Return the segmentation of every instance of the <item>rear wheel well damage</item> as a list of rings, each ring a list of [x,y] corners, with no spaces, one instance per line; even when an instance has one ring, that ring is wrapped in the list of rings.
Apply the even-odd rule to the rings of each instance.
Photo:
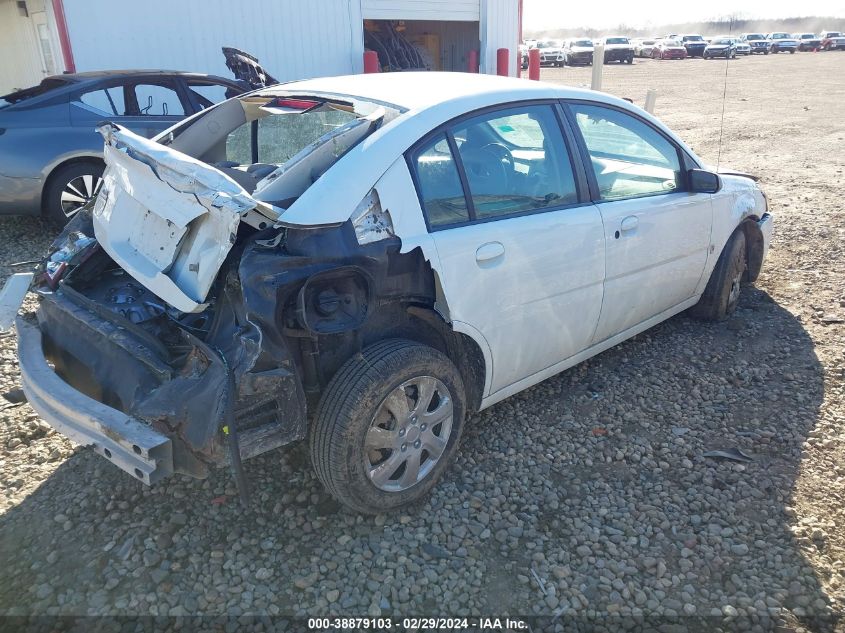
[[[446,355],[457,366],[465,386],[468,410],[477,411],[480,407],[485,382],[485,363],[482,351],[476,342],[468,336],[454,331],[429,301],[424,303],[399,299],[378,306],[367,312],[363,320],[353,319],[348,329],[306,338],[299,338],[299,348],[301,352],[306,391],[309,395],[309,409],[314,410],[322,393],[335,374],[346,361],[367,347],[385,339],[402,339],[411,340],[431,347]],[[310,295],[324,298],[328,295],[330,303],[335,302],[336,293],[330,289]],[[350,279],[354,278],[356,273],[349,271]],[[359,304],[356,299],[351,304]]]

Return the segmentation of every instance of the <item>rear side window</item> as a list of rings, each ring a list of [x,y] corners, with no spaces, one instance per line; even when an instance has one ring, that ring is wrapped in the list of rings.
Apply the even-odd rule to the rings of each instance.
[[[438,227],[467,222],[470,218],[456,162],[445,135],[440,134],[418,149],[414,156],[414,164],[422,205],[430,226]]]
[[[94,90],[84,93],[80,97],[80,101],[84,104],[107,116],[124,116],[126,113],[123,91],[122,87],[112,87],[103,89]]]
[[[578,104],[573,104],[571,108],[588,150],[602,200],[614,200],[669,193],[682,190],[684,181],[678,152],[675,146],[655,129],[635,117],[611,108]]]

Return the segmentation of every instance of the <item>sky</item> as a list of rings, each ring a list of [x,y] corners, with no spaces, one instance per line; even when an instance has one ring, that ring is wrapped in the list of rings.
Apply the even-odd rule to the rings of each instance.
[[[733,15],[739,18],[778,18],[818,16],[845,17],[845,0],[805,0],[799,3],[780,0],[707,0],[700,2],[685,0],[678,1],[628,0],[523,0],[523,29],[528,30],[537,30],[580,27],[597,28],[609,28],[624,24],[634,28],[645,28],[651,25],[704,21]]]

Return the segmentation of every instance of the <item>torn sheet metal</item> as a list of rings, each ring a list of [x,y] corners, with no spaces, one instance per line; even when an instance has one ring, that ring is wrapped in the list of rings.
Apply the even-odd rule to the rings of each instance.
[[[95,235],[103,249],[126,271],[169,304],[183,312],[198,312],[205,308],[204,302],[218,272],[234,242],[241,216],[260,204],[228,176],[198,160],[109,123],[98,128],[105,140],[104,156],[107,166],[102,187],[93,211]]]

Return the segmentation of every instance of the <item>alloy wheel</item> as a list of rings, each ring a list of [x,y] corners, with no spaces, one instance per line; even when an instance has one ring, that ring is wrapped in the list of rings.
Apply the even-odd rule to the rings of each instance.
[[[451,435],[454,409],[451,395],[443,382],[430,376],[420,376],[404,382],[389,393],[379,406],[364,439],[364,458],[366,471],[371,482],[380,490],[395,492],[407,490],[427,477],[442,456]]]
[[[64,214],[67,218],[71,218],[83,206],[96,196],[100,189],[103,181],[101,177],[93,174],[86,174],[74,178],[66,184],[61,193],[61,208]]]

